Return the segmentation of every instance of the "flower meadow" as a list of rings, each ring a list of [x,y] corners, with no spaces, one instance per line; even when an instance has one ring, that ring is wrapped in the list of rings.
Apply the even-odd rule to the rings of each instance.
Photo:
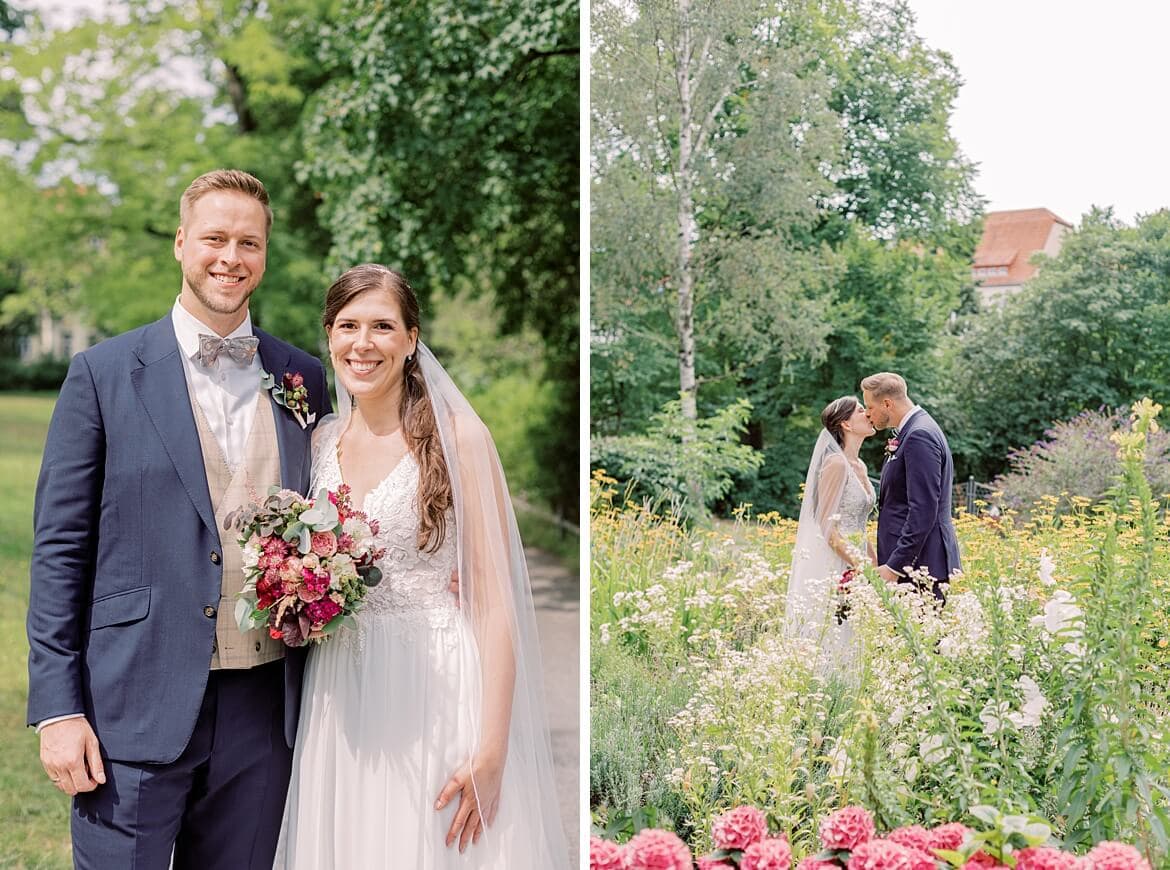
[[[592,480],[591,687],[590,790],[595,831],[616,849],[643,829],[668,829],[698,859],[720,837],[718,820],[736,806],[757,807],[769,830],[781,832],[793,866],[819,867],[805,862],[824,851],[822,821],[848,806],[864,808],[882,844],[898,831],[933,831],[949,825],[992,826],[990,812],[1051,829],[1025,864],[1009,851],[1002,867],[1145,867],[1105,858],[1090,865],[1068,863],[1124,843],[1152,867],[1170,867],[1170,736],[1165,732],[1170,701],[1170,555],[1167,495],[1153,492],[1142,470],[1147,435],[1156,430],[1157,405],[1136,404],[1132,429],[1116,439],[1122,470],[1109,494],[1097,501],[1057,493],[1033,505],[1025,518],[1008,511],[997,517],[962,515],[955,520],[965,566],[941,609],[904,586],[887,586],[871,571],[850,583],[848,619],[854,642],[848,657],[829,659],[815,641],[784,637],[781,627],[796,522],[740,509],[734,522],[703,530],[624,499],[602,471]],[[898,850],[878,844],[872,856],[824,866],[915,867],[880,855]],[[734,866],[780,867],[779,846],[770,846],[772,858],[746,859]]]

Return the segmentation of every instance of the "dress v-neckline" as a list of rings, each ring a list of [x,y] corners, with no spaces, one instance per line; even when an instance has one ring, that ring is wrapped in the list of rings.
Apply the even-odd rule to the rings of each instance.
[[[365,493],[360,501],[355,498],[351,498],[351,504],[356,505],[358,509],[367,514],[366,503],[371,496],[385,485],[397,472],[411,456],[409,447],[386,475]],[[345,431],[341,429],[335,437],[332,454],[337,467],[338,475],[341,485],[346,485],[345,475],[340,456],[340,440]],[[353,492],[351,487],[351,497]]]

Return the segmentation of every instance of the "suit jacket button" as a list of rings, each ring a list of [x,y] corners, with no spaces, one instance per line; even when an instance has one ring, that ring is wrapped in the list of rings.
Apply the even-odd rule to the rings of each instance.
[[[209,618],[215,618],[216,614],[216,609],[211,606],[206,606],[203,610],[204,615]]]
[[[221,558],[218,552],[212,551],[210,554],[210,559],[213,564],[220,564]]]
[[[256,641],[255,646],[255,650],[256,652],[260,652],[261,648],[261,643]]]

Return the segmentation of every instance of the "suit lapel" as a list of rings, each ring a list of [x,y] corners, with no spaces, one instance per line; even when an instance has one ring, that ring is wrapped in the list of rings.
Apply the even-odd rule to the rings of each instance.
[[[924,410],[918,410],[898,433],[899,446],[891,455],[887,455],[883,461],[882,471],[879,480],[879,509],[884,501],[884,495],[887,488],[884,484],[888,467],[894,460],[900,456],[901,450],[909,433],[913,431],[926,413]]]
[[[146,328],[136,352],[142,366],[131,370],[131,380],[143,406],[196,509],[204,523],[213,534],[218,536],[207,483],[203,457],[190,402],[189,392],[178,345],[169,314]]]
[[[267,398],[272,404],[280,461],[282,487],[302,492],[308,482],[303,479],[303,472],[307,433],[296,420],[288,409],[276,403],[270,391]],[[253,329],[254,333],[260,340],[258,351],[263,369],[274,377],[278,385],[289,368],[291,355],[287,348],[270,335],[258,329]]]

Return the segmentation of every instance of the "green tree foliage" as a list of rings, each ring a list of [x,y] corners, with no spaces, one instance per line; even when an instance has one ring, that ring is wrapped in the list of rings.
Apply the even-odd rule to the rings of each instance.
[[[275,215],[265,280],[251,304],[255,323],[308,349],[321,348],[320,308],[326,286],[344,268],[370,258],[403,268],[417,284],[429,320],[431,288],[491,300],[502,315],[481,353],[492,354],[500,331],[529,342],[535,329],[541,350],[528,349],[526,375],[550,386],[518,391],[516,414],[532,413],[526,482],[565,515],[577,508],[578,140],[578,16],[575,2],[345,4],[328,0],[124,0],[103,17],[51,32],[30,18],[21,39],[0,47],[11,74],[0,80],[0,170],[17,180],[0,191],[0,226],[15,230],[0,242],[0,329],[41,311],[80,308],[107,334],[162,316],[179,290],[173,247],[180,193],[197,174],[223,165],[247,169],[267,183]],[[25,236],[52,244],[20,245]]]
[[[952,417],[945,421],[950,431],[964,432],[964,442],[951,444],[961,462],[959,470],[985,480],[1004,470],[1008,453],[1040,438],[1053,420],[1071,419],[1086,408],[1124,406],[1143,394],[1165,403],[1170,383],[1170,263],[1170,210],[1141,217],[1133,228],[1119,223],[1109,210],[1094,210],[1085,216],[1077,230],[1066,235],[1059,256],[1044,260],[1042,269],[1018,294],[974,317],[962,337],[948,374],[956,400]]]
[[[265,284],[255,301],[256,320],[276,332],[311,347],[319,340],[315,317],[288,317],[288,312],[318,307],[321,290],[320,245],[297,227],[291,160],[297,155],[283,140],[304,96],[289,80],[295,70],[273,46],[269,20],[259,18],[254,3],[232,2],[161,5],[135,1],[123,6],[124,19],[87,19],[68,29],[52,31],[30,25],[27,39],[12,51],[12,63],[24,90],[23,109],[36,133],[19,169],[35,179],[54,209],[53,245],[40,248],[25,268],[26,307],[82,307],[101,330],[112,334],[162,315],[179,289],[173,251],[179,195],[193,177],[219,165],[247,168],[265,181],[273,195],[276,220]],[[264,71],[253,83],[242,76],[253,69],[237,61],[241,57],[257,58]]]
[[[905,374],[916,397],[934,406],[952,395],[942,375],[951,354],[953,315],[976,308],[969,262],[980,232],[972,166],[959,152],[948,123],[960,80],[949,57],[928,47],[914,30],[914,18],[903,2],[796,1],[779,4],[776,17],[752,31],[753,39],[730,40],[737,52],[753,47],[761,58],[739,67],[741,98],[719,106],[724,126],[699,163],[694,246],[696,377],[705,411],[746,395],[754,409],[747,440],[767,454],[757,478],[741,479],[728,498],[792,513],[823,405],[842,394],[855,393],[861,376],[887,368]],[[635,21],[620,4],[594,5],[595,31],[601,33],[594,63],[594,126],[592,410],[595,432],[614,433],[640,430],[663,398],[678,389],[670,377],[680,352],[677,293],[678,185],[677,81],[667,63],[676,33],[663,23],[668,4],[638,3]],[[759,124],[766,103],[782,118],[806,117],[783,101],[798,96],[804,111],[813,103],[839,134],[804,140],[794,149],[776,127]],[[800,209],[767,186],[787,173],[785,192],[811,196]],[[758,90],[750,72],[764,67],[771,82]],[[765,256],[748,254],[740,240],[757,240]],[[829,151],[808,165],[814,141]],[[704,26],[727,25],[725,9]],[[705,87],[720,68],[713,61]]]
[[[503,326],[514,331],[532,325],[542,337],[546,379],[556,386],[549,421],[535,436],[546,486],[559,510],[572,516],[577,509],[578,307],[578,13],[576,0],[511,0],[507,2],[425,2],[388,9],[380,0],[366,0],[334,10],[313,36],[314,59],[328,79],[308,102],[303,120],[304,153],[298,176],[319,201],[318,218],[333,238],[328,261],[333,269],[372,259],[404,269],[424,297],[434,288],[481,293],[490,288],[504,313]]]
[[[818,168],[837,149],[835,120],[825,106],[826,86],[798,47],[782,45],[766,9],[750,2],[699,2],[661,0],[633,5],[602,1],[593,6],[592,158],[594,175],[591,263],[593,319],[601,341],[616,364],[644,339],[669,324],[673,335],[649,348],[656,370],[668,346],[675,357],[683,418],[696,419],[700,384],[720,375],[710,350],[718,344],[735,348],[723,357],[750,363],[765,354],[793,357],[823,353],[819,308],[826,284],[819,257],[792,244],[792,234],[810,230],[816,218],[815,199],[831,190]],[[610,421],[626,416],[624,407],[602,407]],[[604,376],[621,381],[626,375],[612,367]]]

